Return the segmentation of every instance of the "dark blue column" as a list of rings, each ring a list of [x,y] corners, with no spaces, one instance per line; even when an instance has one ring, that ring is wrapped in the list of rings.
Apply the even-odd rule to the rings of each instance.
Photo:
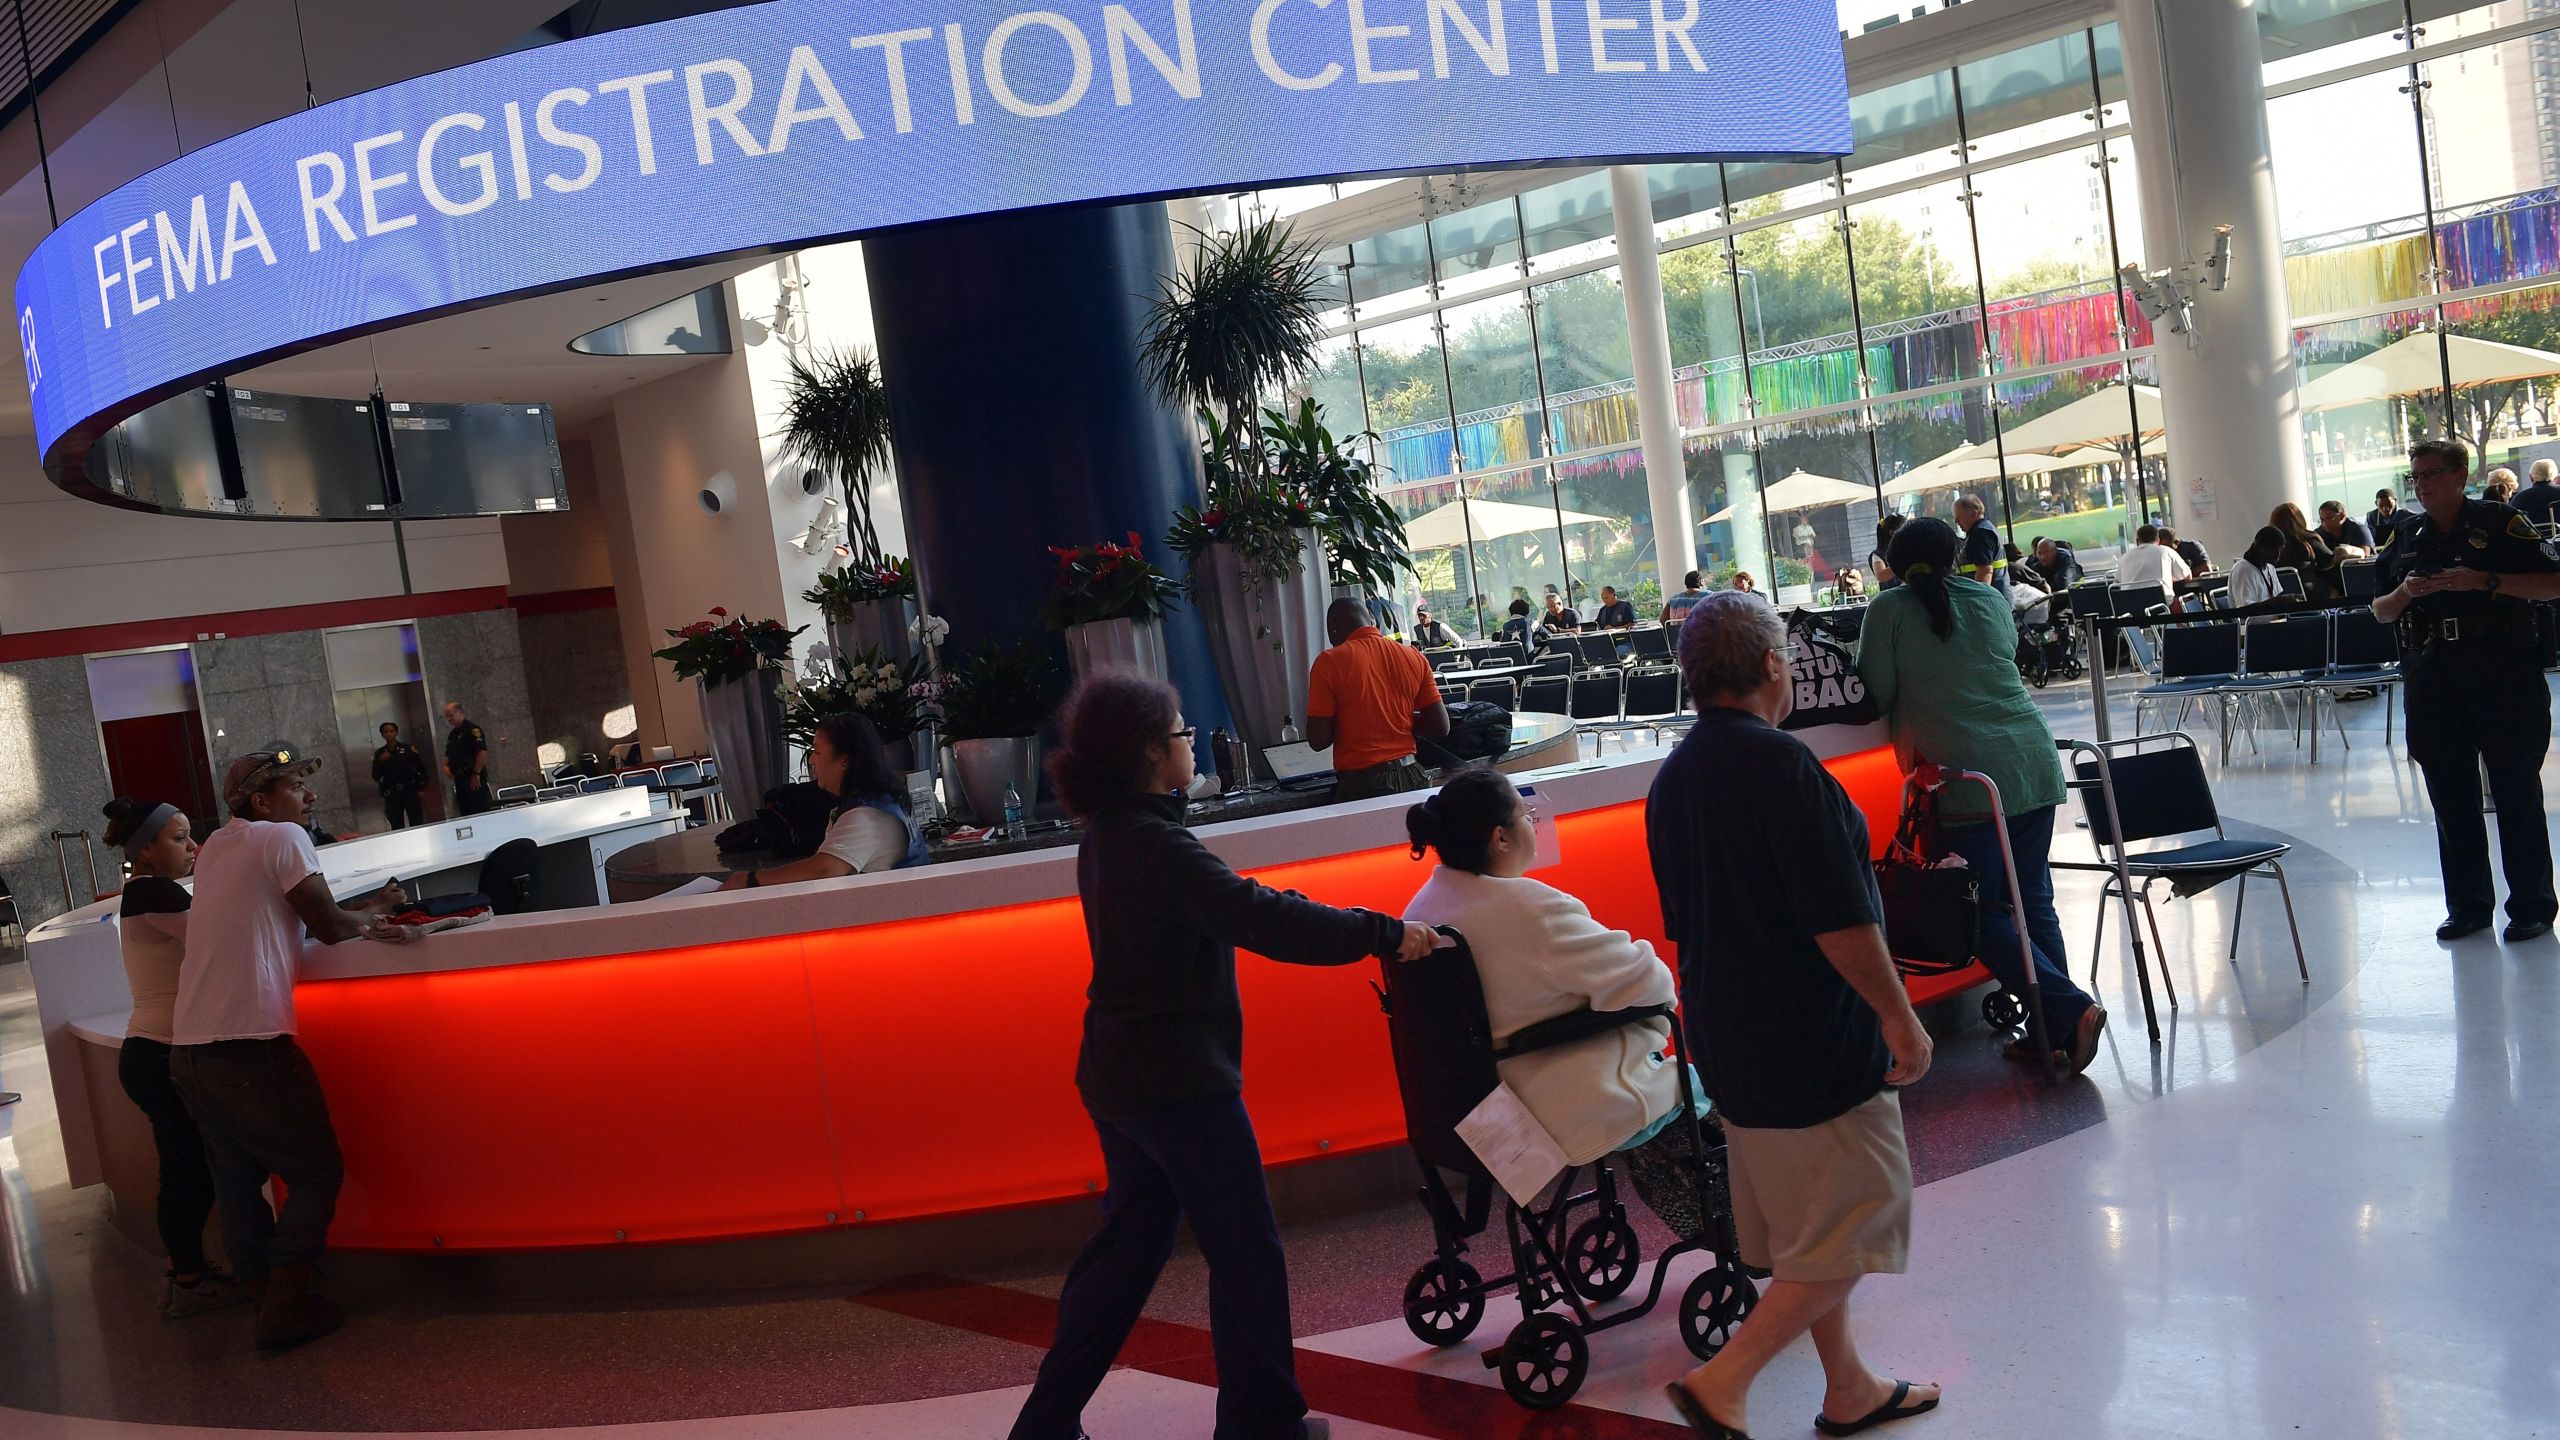
[[[1178,576],[1182,567],[1161,542],[1175,509],[1199,498],[1191,433],[1181,413],[1156,401],[1139,373],[1139,337],[1147,306],[1175,261],[1164,207],[1139,203],[959,222],[866,239],[864,248],[883,373],[893,403],[899,474],[909,542],[931,610],[950,621],[954,648],[1039,635],[1036,613],[1055,567],[1047,547],[1142,536],[1151,560]],[[1171,669],[1192,724],[1225,725],[1225,707],[1204,626],[1187,603],[1166,620]]]

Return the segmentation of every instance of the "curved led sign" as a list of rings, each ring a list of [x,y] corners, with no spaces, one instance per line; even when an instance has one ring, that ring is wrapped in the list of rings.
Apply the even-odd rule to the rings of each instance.
[[[1833,0],[1053,0],[1049,10],[1005,0],[778,0],[512,54],[335,102],[208,146],[117,189],[52,232],[19,274],[16,307],[40,450],[59,482],[86,490],[79,461],[103,426],[184,386],[322,344],[479,304],[675,266],[985,213],[1350,176],[1574,161],[1818,157],[1851,148],[1845,79]]]

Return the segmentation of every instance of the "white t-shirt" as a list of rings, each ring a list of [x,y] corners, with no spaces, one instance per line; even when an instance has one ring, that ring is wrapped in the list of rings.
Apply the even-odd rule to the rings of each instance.
[[[895,869],[907,854],[908,832],[895,816],[871,806],[859,806],[847,810],[832,822],[818,851],[850,865],[856,873],[867,874]]]
[[[2183,558],[2166,546],[2149,544],[2132,546],[2119,560],[2116,573],[2116,585],[2120,589],[2154,586],[2169,587],[2192,578],[2192,571]]]
[[[2244,559],[2232,566],[2229,576],[2228,599],[2234,609],[2244,608],[2274,599],[2280,592],[2280,581],[2273,567],[2256,565]]]
[[[196,863],[194,896],[174,1016],[174,1044],[185,1045],[289,1035],[297,1030],[293,992],[307,927],[285,897],[288,891],[321,869],[310,834],[302,826],[234,819],[204,840]]]

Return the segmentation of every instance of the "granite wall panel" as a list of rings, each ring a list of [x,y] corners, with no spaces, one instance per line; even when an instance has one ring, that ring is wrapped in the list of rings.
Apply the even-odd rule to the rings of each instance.
[[[601,754],[616,740],[603,733],[606,716],[633,706],[632,690],[621,645],[619,612],[613,607],[518,616],[519,629],[536,744],[557,744],[572,761],[586,752]]]

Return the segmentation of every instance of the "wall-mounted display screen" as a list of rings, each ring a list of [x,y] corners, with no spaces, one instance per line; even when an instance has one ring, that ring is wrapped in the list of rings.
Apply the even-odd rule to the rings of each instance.
[[[234,388],[226,390],[245,506],[239,513],[256,518],[309,519],[392,519],[373,403],[367,400],[299,396]]]
[[[401,517],[410,519],[522,513],[567,509],[567,495],[551,408],[536,404],[429,404],[389,401],[388,422]]]
[[[134,415],[111,431],[99,448],[105,459],[104,469],[112,493],[139,506],[172,511],[223,514],[241,513],[231,499],[214,420],[219,387],[209,387],[180,394]]]
[[[1848,153],[1851,141],[1844,59],[1834,0],[1120,0],[1028,10],[1005,0],[774,0],[513,53],[337,100],[203,147],[100,198],[46,236],[17,278],[16,311],[40,451],[65,478],[96,421],[147,395],[317,345],[498,299],[712,259],[969,216],[1355,176],[1542,164],[1723,158],[1811,159]]]

